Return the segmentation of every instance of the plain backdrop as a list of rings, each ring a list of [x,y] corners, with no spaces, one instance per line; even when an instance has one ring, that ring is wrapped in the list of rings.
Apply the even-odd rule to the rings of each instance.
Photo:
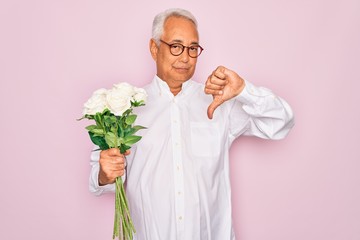
[[[156,68],[148,50],[153,16],[169,7],[181,7],[192,11],[199,21],[200,41],[205,50],[199,58],[194,80],[203,82],[218,65],[223,65],[238,72],[242,77],[257,85],[269,88],[289,102],[296,114],[296,125],[285,140],[269,141],[252,138],[239,138],[233,145],[231,151],[231,171],[234,229],[239,240],[360,240],[360,146],[359,142],[360,124],[359,92],[360,80],[360,1],[356,0],[259,0],[215,1],[165,0],[139,1],[107,0],[13,0],[0,2],[0,144],[1,148],[0,167],[0,240],[32,239],[73,240],[84,239],[88,240],[111,239],[113,226],[114,198],[112,194],[96,198],[88,192],[89,158],[92,145],[84,128],[90,121],[75,121],[81,116],[83,104],[96,89],[125,81],[140,87],[152,80]]]

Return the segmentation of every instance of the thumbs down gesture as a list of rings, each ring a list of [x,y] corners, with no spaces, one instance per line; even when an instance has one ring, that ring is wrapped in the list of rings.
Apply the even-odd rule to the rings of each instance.
[[[207,110],[207,114],[209,119],[213,119],[213,114],[216,108],[226,101],[230,99],[239,95],[245,86],[245,82],[238,74],[233,71],[222,66],[218,66],[212,73],[208,78],[205,84],[205,88],[204,90],[206,94],[211,94],[213,97],[213,101],[209,106]]]

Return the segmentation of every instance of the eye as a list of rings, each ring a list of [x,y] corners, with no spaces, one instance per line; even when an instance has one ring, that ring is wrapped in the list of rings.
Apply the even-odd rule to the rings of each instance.
[[[183,52],[183,48],[185,48],[180,44],[174,44],[170,45],[170,50],[172,54],[176,56],[182,53]]]
[[[171,47],[173,50],[177,50],[182,49],[182,46],[178,44],[172,44]]]
[[[190,46],[189,49],[190,51],[194,52],[198,51],[198,46]]]

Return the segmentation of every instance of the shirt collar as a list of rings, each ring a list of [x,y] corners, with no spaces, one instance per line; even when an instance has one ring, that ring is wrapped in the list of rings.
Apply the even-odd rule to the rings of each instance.
[[[187,95],[187,94],[189,90],[193,84],[191,79],[188,80],[182,84],[182,88],[180,92],[175,96],[172,93],[167,83],[156,75],[155,74],[154,81],[156,83],[159,93],[160,97],[162,95],[167,95],[173,98]]]

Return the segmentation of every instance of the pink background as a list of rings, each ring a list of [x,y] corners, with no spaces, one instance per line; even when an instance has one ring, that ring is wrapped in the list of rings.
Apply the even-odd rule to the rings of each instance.
[[[234,227],[239,240],[360,240],[360,151],[359,147],[360,119],[359,97],[360,75],[360,0],[298,0],[224,1],[156,0],[151,1],[89,0],[12,0],[0,2],[0,110],[1,157],[0,162],[0,240],[26,239],[87,240],[111,239],[113,218],[113,195],[94,197],[88,191],[89,156],[92,146],[84,128],[90,122],[74,120],[81,117],[82,105],[94,90],[125,80],[140,87],[150,81],[155,73],[155,67],[148,50],[152,17],[167,7],[182,7],[191,10],[198,19],[201,41],[205,50],[199,61],[195,79],[203,83],[216,66],[223,65],[237,71],[241,76],[255,84],[271,88],[291,104],[296,114],[296,125],[286,140],[268,141],[252,138],[241,138],[234,143],[231,152]]]

